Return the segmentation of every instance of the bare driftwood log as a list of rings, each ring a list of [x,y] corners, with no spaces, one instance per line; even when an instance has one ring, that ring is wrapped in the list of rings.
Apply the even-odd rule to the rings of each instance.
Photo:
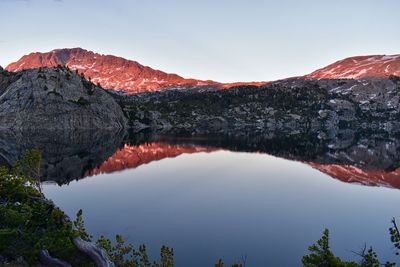
[[[115,267],[114,263],[110,260],[106,252],[105,251],[94,244],[90,242],[84,240],[79,236],[73,238],[73,242],[76,248],[83,253],[90,257],[95,263],[97,267]]]
[[[39,253],[39,260],[44,266],[61,267],[70,267],[72,266],[68,263],[59,259],[55,258],[50,256],[49,252],[46,250],[41,250]]]

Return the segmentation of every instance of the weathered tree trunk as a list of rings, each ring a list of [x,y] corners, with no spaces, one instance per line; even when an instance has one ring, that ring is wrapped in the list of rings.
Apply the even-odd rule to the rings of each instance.
[[[114,263],[110,260],[106,252],[105,251],[94,244],[90,242],[84,240],[79,236],[73,238],[73,242],[77,249],[91,258],[95,263],[97,267],[115,267]]]
[[[39,260],[44,266],[61,267],[70,267],[72,266],[68,263],[59,259],[55,258],[50,256],[48,251],[46,250],[41,250],[39,253]]]

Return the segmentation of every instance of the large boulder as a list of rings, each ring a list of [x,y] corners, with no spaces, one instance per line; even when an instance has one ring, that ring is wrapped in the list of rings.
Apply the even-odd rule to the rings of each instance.
[[[0,129],[46,129],[50,130],[61,129],[123,129],[126,125],[126,119],[121,108],[112,96],[104,90],[96,86],[79,75],[66,68],[60,67],[58,68],[43,68],[24,71],[16,73],[8,73],[7,79],[13,82],[2,83],[2,79],[6,79],[5,76],[0,75],[0,85],[3,84],[3,88],[0,88]],[[11,80],[9,75],[14,76]]]

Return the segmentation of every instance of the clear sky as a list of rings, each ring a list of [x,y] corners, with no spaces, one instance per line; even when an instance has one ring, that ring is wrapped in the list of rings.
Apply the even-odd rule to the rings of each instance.
[[[23,55],[35,51],[48,51],[56,48],[79,47],[105,54],[112,54],[135,60],[145,65],[184,76],[201,79],[211,79],[223,82],[244,81],[265,81],[305,74],[335,61],[349,56],[375,54],[400,54],[400,0],[277,0],[273,1],[241,0],[112,0],[0,0],[0,20],[1,24],[0,45],[0,65],[4,66],[18,59]]]

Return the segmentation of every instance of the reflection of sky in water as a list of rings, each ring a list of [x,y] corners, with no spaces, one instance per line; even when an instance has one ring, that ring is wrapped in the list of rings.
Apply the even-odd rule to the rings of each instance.
[[[158,249],[163,243],[174,248],[176,266],[211,266],[221,257],[228,263],[247,254],[247,266],[300,266],[302,256],[307,252],[307,247],[319,238],[325,226],[330,229],[333,250],[340,256],[350,259],[356,259],[352,251],[361,250],[365,242],[375,247],[383,261],[394,259],[388,233],[391,217],[400,217],[398,205],[400,198],[400,190],[347,184],[337,181],[304,164],[260,154],[220,152],[184,155],[171,159],[167,159],[120,172],[87,178],[61,187],[54,185],[44,185],[44,193],[73,218],[78,209],[83,208],[87,228],[94,236],[103,235],[111,236],[120,233],[134,244],[145,243],[153,255],[158,255]]]

